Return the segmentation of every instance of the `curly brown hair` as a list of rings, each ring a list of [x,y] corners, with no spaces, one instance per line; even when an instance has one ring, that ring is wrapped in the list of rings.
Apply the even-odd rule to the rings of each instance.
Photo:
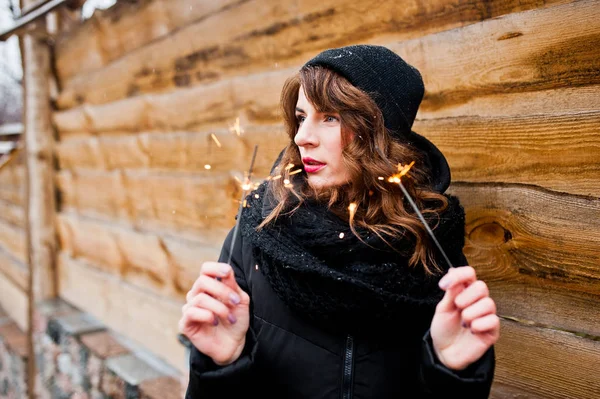
[[[416,162],[401,182],[427,220],[435,218],[448,207],[448,200],[445,195],[432,191],[430,178],[423,164],[423,155],[418,149],[393,139],[384,124],[382,112],[368,94],[354,86],[345,78],[329,69],[317,66],[303,68],[285,82],[281,93],[280,104],[287,134],[290,140],[272,177],[282,176],[271,180],[270,188],[278,204],[258,227],[260,229],[277,219],[282,213],[293,213],[305,199],[311,198],[328,202],[329,209],[337,215],[348,220],[353,233],[360,239],[356,226],[366,229],[387,242],[386,237],[398,237],[404,235],[414,243],[414,251],[409,260],[410,267],[420,264],[428,274],[441,270],[435,259],[427,231],[404,196],[399,184],[390,184],[387,178],[398,172],[397,165]],[[323,113],[340,113],[343,151],[342,156],[345,167],[349,170],[350,180],[342,186],[315,189],[306,184],[289,184],[294,179],[303,178],[302,183],[306,183],[306,173],[290,175],[295,169],[288,165],[302,165],[300,152],[294,141],[299,126],[295,110],[301,87],[316,110]],[[288,210],[294,196],[298,205]],[[354,212],[349,211],[350,204],[356,204]]]

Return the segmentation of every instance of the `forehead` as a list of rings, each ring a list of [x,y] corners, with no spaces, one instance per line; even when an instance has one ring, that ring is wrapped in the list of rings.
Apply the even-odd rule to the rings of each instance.
[[[296,106],[306,112],[322,113],[327,111],[318,109],[307,97],[302,87],[303,86],[300,86]]]

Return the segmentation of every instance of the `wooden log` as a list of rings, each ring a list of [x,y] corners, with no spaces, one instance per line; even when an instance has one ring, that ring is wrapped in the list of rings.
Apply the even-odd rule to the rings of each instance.
[[[158,223],[182,228],[199,230],[217,228],[226,228],[235,225],[234,216],[237,212],[238,200],[241,190],[238,183],[226,174],[211,174],[188,176],[168,174],[159,175],[141,172],[127,173],[127,192],[131,199],[133,218],[142,223],[148,222],[152,225]]]
[[[421,120],[469,116],[494,117],[533,115],[539,116],[568,113],[572,114],[592,112],[599,110],[596,104],[600,103],[600,85],[591,85],[590,86],[558,87],[553,89],[527,92],[519,92],[508,90],[504,93],[498,93],[491,95],[478,96],[476,92],[470,97],[461,98],[461,102],[449,103],[441,107],[428,107],[425,99],[417,115],[416,124]]]
[[[64,82],[64,89],[58,100],[59,108],[70,108],[77,104],[109,102],[131,95],[170,89],[174,86],[186,86],[201,81],[220,79],[231,74],[245,74],[271,67],[296,65],[323,48],[366,41],[378,36],[389,41],[400,41],[467,25],[506,14],[541,7],[537,1],[492,1],[483,9],[475,0],[467,3],[454,0],[441,0],[417,3],[411,6],[391,1],[378,3],[377,7],[347,0],[323,3],[315,0],[306,0],[297,5],[285,7],[278,1],[264,0],[253,2],[239,2],[194,24],[186,26],[172,34],[128,54],[106,66],[89,73],[77,75]],[[103,82],[101,92],[93,82]],[[546,4],[559,4],[565,1],[547,1]],[[70,55],[61,65],[74,58]],[[98,36],[90,36],[91,41]]]
[[[163,240],[166,249],[175,268],[174,277],[175,288],[182,299],[185,299],[185,295],[191,288],[194,282],[199,276],[200,268],[203,262],[208,261],[217,261],[221,250],[220,246],[213,246],[201,245],[178,239],[167,238]],[[221,233],[220,238],[224,241],[225,235]]]
[[[534,321],[557,328],[600,336],[600,310],[598,306],[600,299],[600,229],[598,215],[600,211],[600,199],[560,194],[529,186],[455,183],[448,192],[458,196],[466,211],[466,244],[464,250],[470,265],[475,266],[481,278],[487,282],[498,305],[498,313],[504,316]]]
[[[0,248],[6,251],[15,258],[24,264],[27,264],[26,233],[24,229],[4,222],[5,221],[0,221]]]
[[[202,262],[216,260],[220,251],[220,247],[228,231],[216,229],[204,232],[205,239],[198,236],[192,238],[168,234],[164,231],[152,231],[135,229],[131,226],[119,225],[105,221],[95,220],[74,215],[61,213],[58,217],[58,228],[61,251],[74,259],[81,259],[87,264],[105,272],[115,275],[133,284],[170,297],[184,298],[196,277]]]
[[[22,206],[16,205],[8,201],[0,199],[0,220],[16,226],[20,228],[25,228],[25,218],[24,209]]]
[[[176,301],[147,292],[120,280],[117,276],[105,273],[87,265],[83,261],[71,259],[66,253],[61,252],[58,257],[60,297],[75,305],[80,309],[89,313],[100,320],[110,328],[140,344],[147,348],[152,348],[153,352],[181,371],[185,372],[185,358],[184,347],[177,341],[178,325],[183,301]]]
[[[427,89],[420,110],[425,113],[433,113],[444,108],[460,106],[472,98],[501,94],[551,90],[570,87],[596,85],[600,83],[600,75],[596,61],[600,55],[600,49],[595,44],[600,36],[600,22],[597,4],[593,1],[582,1],[541,9],[512,14],[462,28],[403,42],[397,42],[390,45],[391,49],[412,62],[422,73]],[[471,110],[470,114],[476,114],[477,110]]]
[[[0,200],[8,202],[16,206],[25,206],[25,189],[24,185],[22,186],[11,186],[5,185],[7,186],[0,185]]]
[[[538,115],[518,117],[469,117],[428,120],[416,122],[413,128],[439,146],[451,166],[453,181],[515,183],[533,184],[560,192],[600,197],[600,134],[600,111],[581,114]]]
[[[230,173],[216,173],[212,174],[208,172],[192,175],[180,173],[156,173],[145,171],[109,172],[90,170],[76,170],[74,174],[67,172],[60,172],[59,187],[63,196],[62,206],[64,210],[69,210],[86,215],[103,218],[121,219],[141,227],[154,228],[166,227],[175,230],[192,230],[197,232],[207,229],[232,227],[242,189]]]
[[[108,224],[95,223],[59,213],[58,218],[58,225],[59,237],[61,245],[60,249],[74,258],[84,258],[90,263],[104,271],[117,275],[120,275],[126,267],[124,256],[119,245],[115,230]]]
[[[99,139],[95,137],[86,137],[84,138],[75,138],[71,140],[64,140],[57,143],[57,156],[60,169],[71,169],[75,167],[93,169],[106,167],[106,163],[98,143]],[[123,145],[126,140],[122,140]]]
[[[496,346],[497,358],[497,367],[490,397],[495,399],[516,398],[547,399],[596,399],[600,391],[600,375],[596,372],[600,367],[600,342],[559,331],[528,326],[505,320],[501,325],[501,336]]]
[[[73,169],[85,168],[98,169],[140,169],[194,171],[206,171],[206,165],[210,165],[210,172],[225,172],[248,169],[255,144],[259,146],[255,166],[256,176],[266,177],[280,152],[289,141],[284,132],[282,125],[276,125],[253,125],[245,127],[243,132],[239,137],[228,129],[213,130],[198,132],[144,133],[133,135],[106,136],[82,138],[67,138],[59,144],[59,161],[64,168]],[[87,149],[94,148],[93,153]]]
[[[28,298],[26,292],[21,289],[21,288],[8,278],[0,278],[0,305],[8,315],[19,327],[23,331],[27,331],[29,326],[28,311]]]
[[[5,186],[17,187],[18,186],[24,185],[25,179],[25,168],[21,161],[20,163],[18,158],[14,158],[9,161],[9,164],[5,164],[0,171],[0,187]]]
[[[56,232],[54,223],[56,205],[54,179],[54,157],[55,147],[54,130],[51,119],[50,88],[51,60],[50,48],[40,34],[46,32],[45,20],[39,22],[38,34],[24,34],[21,38],[21,52],[23,60],[24,102],[24,132],[23,136],[25,153],[24,164],[26,172],[24,182],[25,188],[26,229],[27,245],[30,284],[28,290],[29,299],[32,303],[56,297],[55,253],[56,249],[55,236]],[[29,349],[33,354],[33,335],[29,334]],[[29,372],[33,373],[35,369],[34,360],[29,360]],[[28,317],[33,318],[34,306],[30,306]],[[29,390],[33,392],[33,380],[29,385]],[[31,1],[24,0],[23,5],[31,4]]]
[[[9,253],[0,247],[0,279],[6,278],[23,292],[26,292],[28,287],[28,270],[26,264],[25,264],[14,257]]]
[[[149,284],[161,286],[172,283],[171,272],[169,266],[169,260],[160,238],[152,235],[146,235],[131,231],[118,229],[114,231],[116,242],[124,258],[126,267],[122,270],[125,280],[131,280],[137,275],[142,275],[150,279]],[[144,277],[144,282],[148,281]]]
[[[199,2],[195,0],[155,0],[140,2],[119,2],[105,10],[96,10],[91,18],[66,34],[57,37],[57,72],[61,81],[75,75],[95,70],[129,53],[195,21],[204,19],[229,7],[238,0],[211,1]],[[77,59],[77,63],[67,61]]]
[[[54,113],[54,120],[62,138],[65,134],[93,134],[101,132],[121,133],[126,132],[137,132],[147,130],[197,130],[200,126],[225,127],[234,121],[237,115],[236,110],[245,105],[250,107],[267,102],[272,106],[278,99],[272,95],[273,88],[280,88],[288,74],[281,73],[276,75],[270,74],[263,77],[253,77],[239,80],[229,80],[208,85],[184,89],[169,93],[140,96],[95,106],[87,106]],[[242,92],[234,95],[234,85],[244,83]],[[261,92],[261,96],[256,96],[256,92]]]
[[[103,215],[109,215],[116,218],[123,218],[128,219],[130,214],[127,199],[126,187],[122,173],[118,171],[107,172],[81,169],[83,170],[76,170],[74,174],[69,171],[60,171],[58,174],[57,184],[62,198],[61,206],[67,208],[81,208],[92,214]]]

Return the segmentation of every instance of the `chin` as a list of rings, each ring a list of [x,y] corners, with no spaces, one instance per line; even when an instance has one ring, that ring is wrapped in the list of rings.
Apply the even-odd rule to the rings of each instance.
[[[315,191],[331,189],[346,184],[342,181],[338,182],[322,177],[318,176],[309,176],[308,181],[309,186]]]

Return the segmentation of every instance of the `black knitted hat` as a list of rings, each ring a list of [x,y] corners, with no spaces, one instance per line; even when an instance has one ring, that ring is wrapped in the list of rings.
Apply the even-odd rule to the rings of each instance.
[[[434,190],[440,193],[446,192],[451,180],[450,171],[446,158],[434,144],[424,137],[412,131],[413,123],[424,94],[424,84],[420,72],[414,67],[410,65],[398,55],[386,47],[374,45],[352,45],[344,47],[325,50],[307,62],[303,67],[315,66],[319,65],[337,72],[355,86],[370,95],[382,111],[385,126],[397,140],[411,144],[425,153],[432,176],[432,185]]]

